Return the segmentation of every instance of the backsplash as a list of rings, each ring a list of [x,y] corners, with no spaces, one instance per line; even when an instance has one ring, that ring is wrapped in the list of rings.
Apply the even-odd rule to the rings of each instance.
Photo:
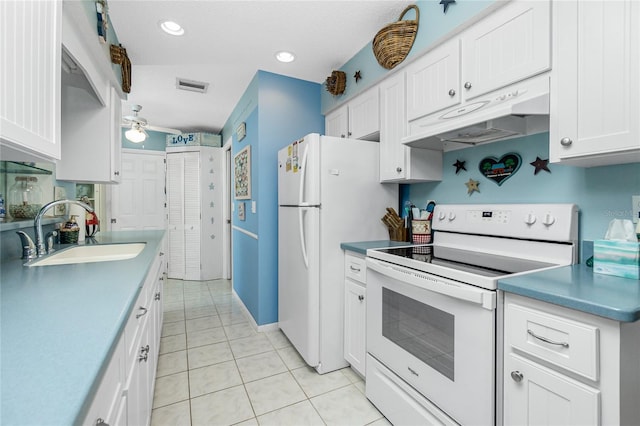
[[[538,159],[548,160],[549,133],[542,133],[526,137],[492,143],[466,149],[446,152],[443,159],[443,178],[442,182],[415,184],[409,185],[404,197],[409,199],[418,207],[423,208],[429,199],[441,204],[454,203],[468,204],[495,203],[576,203],[580,210],[580,240],[591,240],[603,237],[609,222],[614,218],[631,219],[631,196],[640,194],[640,163],[588,168],[582,168],[557,164],[548,164],[549,173],[542,168],[535,174],[536,168],[530,164]],[[521,164],[515,173],[499,185],[483,176],[480,169],[482,160],[489,157],[499,159],[509,153],[520,154]],[[468,193],[467,182],[471,179],[478,182],[479,192]],[[456,161],[464,162],[466,170],[460,169],[456,175]]]

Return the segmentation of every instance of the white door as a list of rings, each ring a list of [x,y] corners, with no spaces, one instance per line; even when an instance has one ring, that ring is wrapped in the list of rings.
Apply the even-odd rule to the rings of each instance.
[[[596,389],[592,388],[544,367],[536,364],[514,354],[509,354],[505,360],[504,391],[505,396],[504,411],[504,425],[543,425],[547,426],[556,425],[598,425],[600,420],[600,392]]]
[[[548,70],[551,66],[551,17],[549,1],[512,2],[494,12],[484,20],[462,33],[462,77],[464,98],[468,100]]]
[[[279,327],[289,339],[306,362],[311,366],[318,366],[319,360],[320,327],[319,320],[320,311],[319,266],[319,208],[307,207],[280,207],[278,213],[278,315]]]
[[[231,221],[232,215],[231,206],[232,182],[231,173],[232,169],[231,164],[231,137],[224,145],[225,152],[224,169],[223,200],[223,219],[224,223],[223,228],[223,278],[228,279],[232,279],[232,252]]]
[[[111,230],[166,229],[165,196],[165,153],[160,151],[124,150],[122,156],[121,183],[116,185],[109,185],[111,202],[110,219]]]
[[[183,255],[185,259],[185,266],[184,279],[189,280],[199,280],[201,276],[201,246],[200,242],[201,234],[201,201],[200,154],[196,152],[183,153],[184,159],[184,239]]]

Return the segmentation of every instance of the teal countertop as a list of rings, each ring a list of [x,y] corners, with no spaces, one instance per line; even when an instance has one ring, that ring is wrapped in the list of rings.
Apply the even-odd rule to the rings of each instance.
[[[401,246],[409,246],[414,245],[409,242],[405,242],[385,240],[378,240],[374,241],[352,242],[345,242],[340,245],[341,249],[358,253],[366,256],[367,249],[382,248],[394,247]]]
[[[596,315],[622,322],[633,322],[640,319],[640,280],[629,279],[606,275],[593,273],[593,269],[582,265],[574,265],[498,280],[498,289]]]
[[[130,260],[36,267],[25,267],[21,259],[2,260],[0,276],[0,330],[1,398],[0,424],[69,425],[81,422],[88,409],[108,360],[119,338],[150,268],[162,246],[165,231],[121,231],[117,232],[100,232],[95,239],[98,243],[146,242],[146,246],[138,256]]]

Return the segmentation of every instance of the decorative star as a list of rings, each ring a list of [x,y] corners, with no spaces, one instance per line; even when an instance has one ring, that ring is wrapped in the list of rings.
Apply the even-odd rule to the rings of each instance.
[[[548,159],[544,160],[540,158],[537,156],[535,161],[530,163],[535,169],[534,171],[534,175],[536,175],[541,171],[539,170],[544,170],[549,173],[551,173],[551,172],[548,167],[548,163],[549,161]]]
[[[464,161],[456,160],[456,162],[452,165],[456,167],[456,169],[455,173],[457,174],[461,171],[459,170],[463,170],[467,171],[466,167],[465,166],[466,161]]]
[[[209,184],[209,189],[212,190],[216,189],[215,188],[215,185],[212,183]]]
[[[467,187],[467,191],[468,195],[470,195],[475,191],[480,192],[478,187],[479,183],[479,181],[476,181],[472,179],[469,179],[465,184]]]
[[[356,71],[354,75],[354,78],[356,82],[357,84],[358,82],[362,77],[361,74],[361,71],[359,70],[357,71]]]
[[[450,4],[454,4],[457,2],[454,0],[442,0],[438,3],[441,4],[442,4],[444,9],[444,13],[446,14],[449,6]]]

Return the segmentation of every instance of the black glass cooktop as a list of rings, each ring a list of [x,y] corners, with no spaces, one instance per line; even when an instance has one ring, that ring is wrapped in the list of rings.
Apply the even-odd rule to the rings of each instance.
[[[503,256],[476,251],[456,249],[434,245],[425,245],[423,246],[401,247],[378,249],[376,251],[431,264],[489,277],[504,275],[535,270],[548,267],[557,266],[550,263],[539,262],[516,257]]]

